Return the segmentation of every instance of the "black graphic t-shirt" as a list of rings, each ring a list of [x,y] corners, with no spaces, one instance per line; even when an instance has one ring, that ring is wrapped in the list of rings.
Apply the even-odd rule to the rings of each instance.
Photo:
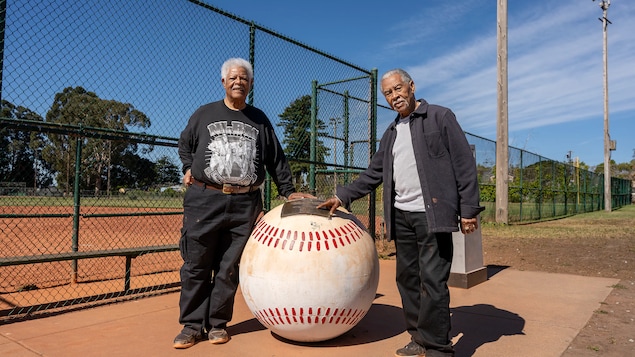
[[[230,110],[222,100],[201,106],[191,117],[179,140],[179,155],[183,164],[183,172],[190,168],[194,178],[202,182],[220,184],[226,183],[243,186],[259,186],[264,180],[266,170],[275,182],[281,195],[287,196],[294,191],[291,179],[291,172],[284,153],[267,116],[259,109],[249,105],[241,111]]]

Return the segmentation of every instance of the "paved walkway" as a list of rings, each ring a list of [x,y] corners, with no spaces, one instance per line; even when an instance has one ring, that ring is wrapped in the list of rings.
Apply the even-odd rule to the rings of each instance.
[[[400,300],[394,281],[395,261],[381,260],[380,265],[380,279],[377,297],[368,313],[360,323],[343,335],[332,340],[313,344],[294,343],[279,339],[257,321],[248,309],[239,290],[236,300],[234,319],[227,330],[233,338],[225,345],[213,345],[205,341],[185,350],[172,349],[172,340],[182,327],[178,324],[178,292],[170,294],[61,314],[56,316],[8,324],[0,326],[0,356],[45,356],[49,357],[88,356],[180,356],[311,357],[376,357],[393,356],[395,350],[409,342],[409,337],[404,330]],[[617,283],[618,279],[583,277],[579,276],[514,270],[510,268],[498,271],[490,269],[490,280],[468,289],[451,288],[451,303],[454,341],[458,357],[474,356],[501,357],[523,356],[559,357],[611,291],[611,286]]]

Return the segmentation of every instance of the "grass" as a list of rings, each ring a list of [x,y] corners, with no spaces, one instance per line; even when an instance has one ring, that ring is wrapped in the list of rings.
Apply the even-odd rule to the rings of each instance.
[[[633,227],[635,227],[635,205],[628,205],[611,212],[599,211],[584,213],[560,219],[549,221],[518,225],[504,225],[488,223],[482,223],[482,235],[493,238],[570,238],[574,237],[581,238],[624,238],[633,236]]]

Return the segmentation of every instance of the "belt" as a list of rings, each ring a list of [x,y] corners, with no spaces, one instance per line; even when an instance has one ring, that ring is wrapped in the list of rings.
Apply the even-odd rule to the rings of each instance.
[[[220,184],[211,184],[202,182],[192,178],[192,183],[205,189],[212,189],[220,191],[225,194],[242,194],[252,192],[257,190],[260,186],[239,186],[228,184],[218,185]]]

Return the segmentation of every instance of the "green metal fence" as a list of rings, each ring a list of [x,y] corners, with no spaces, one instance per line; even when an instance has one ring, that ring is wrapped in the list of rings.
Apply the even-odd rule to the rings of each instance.
[[[509,147],[508,223],[527,223],[556,218],[579,213],[604,210],[604,182],[603,175],[581,169],[572,163],[558,162],[518,148]],[[467,133],[468,142],[475,147],[482,205],[486,207],[481,217],[484,222],[495,222],[496,164],[496,142]],[[618,208],[631,203],[631,181],[612,177],[612,208]]]
[[[357,66],[200,1],[187,0],[150,2],[105,0],[78,2],[61,0],[0,2],[1,80],[0,153],[0,324],[39,315],[178,290],[180,259],[177,243],[180,235],[183,188],[180,183],[180,164],[176,150],[178,136],[194,109],[224,96],[220,81],[220,64],[229,57],[243,57],[254,63],[255,85],[248,100],[268,114],[291,162],[296,188],[324,199],[333,193],[335,185],[350,182],[366,167],[377,146],[377,129],[383,130],[396,115],[388,107],[377,104],[377,73]],[[510,164],[510,222],[524,222],[601,209],[603,180],[592,174],[511,147]],[[495,142],[468,134],[468,140],[475,146],[483,203],[487,207],[482,220],[493,219]],[[381,187],[377,193],[353,203],[353,211],[376,235],[382,235]],[[625,205],[631,182],[613,179],[614,206]],[[267,181],[264,188],[267,209],[280,204],[275,186]]]
[[[153,2],[100,0],[85,2],[54,0],[41,2],[20,0],[11,2],[0,1],[2,50],[0,140],[0,324],[57,311],[178,290],[181,260],[178,251],[182,213],[182,188],[180,184],[180,164],[176,149],[179,134],[196,108],[225,96],[220,80],[220,65],[229,57],[243,57],[254,64],[255,85],[248,101],[266,112],[274,125],[291,162],[297,189],[326,197],[332,195],[334,183],[349,181],[353,173],[365,168],[374,149],[374,118],[376,74],[200,1],[165,1]],[[280,204],[275,186],[266,182],[266,208]],[[355,211],[367,223],[371,222],[368,203]]]

